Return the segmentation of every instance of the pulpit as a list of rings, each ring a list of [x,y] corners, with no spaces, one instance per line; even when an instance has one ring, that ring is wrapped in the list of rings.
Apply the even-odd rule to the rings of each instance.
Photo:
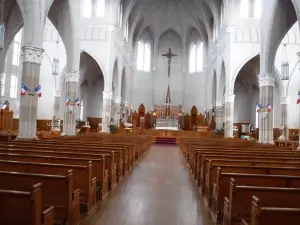
[[[1,133],[5,132],[4,133],[12,130],[13,115],[13,111],[9,111],[9,109],[7,108],[5,109],[1,109],[0,114],[0,131]]]

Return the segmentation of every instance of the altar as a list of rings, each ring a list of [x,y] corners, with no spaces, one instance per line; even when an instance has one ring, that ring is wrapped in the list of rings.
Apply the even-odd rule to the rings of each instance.
[[[155,129],[158,130],[179,130],[178,123],[178,119],[172,118],[167,118],[165,119],[163,118],[156,120],[156,124]]]

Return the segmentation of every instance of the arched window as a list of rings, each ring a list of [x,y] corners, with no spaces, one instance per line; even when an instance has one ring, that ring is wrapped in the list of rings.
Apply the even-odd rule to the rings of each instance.
[[[241,0],[240,5],[240,13],[241,17],[248,18],[249,16],[249,0]]]
[[[128,21],[125,25],[124,32],[124,37],[127,42],[128,40],[129,30],[129,26]]]
[[[96,11],[96,16],[99,17],[104,17],[105,15],[105,0],[97,0]]]
[[[203,69],[203,42],[200,42],[196,45],[195,43],[191,43],[190,47],[189,58],[189,73],[201,72]]]
[[[189,72],[191,73],[195,73],[196,71],[196,45],[193,43],[191,43],[190,47],[189,62]]]
[[[23,29],[22,29],[15,35],[13,45],[13,57],[12,61],[13,65],[18,66],[19,66],[20,53],[21,47],[22,33]]]
[[[217,29],[216,24],[214,21],[213,28],[213,42],[215,43],[217,39]]]
[[[83,99],[81,99],[80,112],[79,118],[81,122],[82,120],[83,122],[83,110],[84,104]]]
[[[202,42],[198,44],[196,50],[196,72],[201,72],[203,69],[203,42]]]
[[[261,17],[262,11],[262,0],[255,0],[254,11],[254,17],[258,19]]]
[[[225,12],[223,2],[221,5],[220,14],[221,12],[220,19],[220,27],[222,28],[224,24],[225,20]]]
[[[123,19],[123,5],[121,2],[120,7],[120,16],[119,20],[120,28],[122,27]]]
[[[88,18],[90,18],[92,14],[92,0],[83,0],[83,11],[82,13],[83,17]]]
[[[146,72],[150,72],[151,66],[151,44],[148,42],[139,41],[138,43],[137,54],[137,70],[143,71]]]

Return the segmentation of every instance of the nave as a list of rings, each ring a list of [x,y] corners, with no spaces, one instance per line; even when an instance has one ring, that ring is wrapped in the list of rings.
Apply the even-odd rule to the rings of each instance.
[[[186,167],[182,156],[178,147],[155,145],[150,148],[146,156],[126,179],[112,193],[107,199],[98,204],[97,211],[80,224],[84,225],[142,225],[183,225],[208,225],[212,224],[208,212]]]

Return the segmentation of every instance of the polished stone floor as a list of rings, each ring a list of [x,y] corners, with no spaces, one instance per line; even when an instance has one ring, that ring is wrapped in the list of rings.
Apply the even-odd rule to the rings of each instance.
[[[191,179],[187,168],[185,167],[182,156],[178,147],[158,145],[154,145],[147,154],[143,160],[120,184],[105,201],[99,203],[97,210],[93,215],[86,218],[81,224],[84,225],[211,225],[211,220],[202,200],[198,193],[193,181]]]

